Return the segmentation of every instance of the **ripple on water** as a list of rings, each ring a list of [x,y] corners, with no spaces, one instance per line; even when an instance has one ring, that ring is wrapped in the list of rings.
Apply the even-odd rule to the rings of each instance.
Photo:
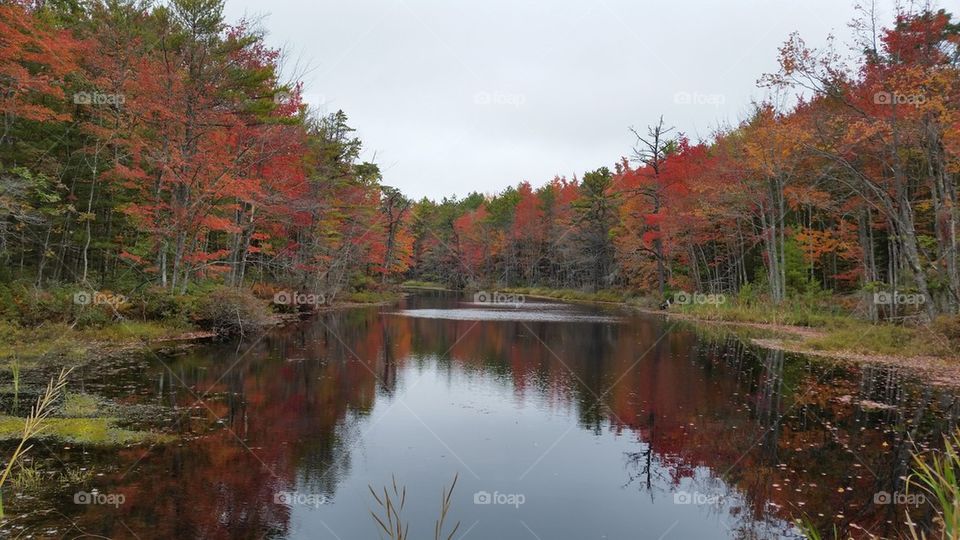
[[[465,302],[461,302],[460,305],[486,309],[512,309],[537,310],[541,309],[564,310],[570,310],[569,304],[557,303],[535,302],[528,302],[524,301],[516,304],[508,303],[501,303]]]

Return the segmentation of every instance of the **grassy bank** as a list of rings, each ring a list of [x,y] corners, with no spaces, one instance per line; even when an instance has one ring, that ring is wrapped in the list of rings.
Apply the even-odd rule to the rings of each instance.
[[[0,365],[15,358],[26,363],[43,358],[54,359],[61,363],[82,363],[83,359],[141,346],[147,343],[253,334],[288,319],[295,319],[311,312],[338,307],[393,302],[403,295],[393,287],[347,291],[337,295],[333,302],[321,301],[314,305],[283,305],[275,300],[281,288],[274,286],[256,286],[249,289],[238,289],[210,283],[196,285],[182,295],[156,288],[138,289],[132,292],[92,291],[73,284],[39,290],[26,284],[0,284]]]
[[[441,283],[425,281],[409,280],[401,284],[401,288],[414,289],[443,290],[449,290],[448,287]]]
[[[881,355],[911,357],[933,357],[957,360],[960,343],[957,339],[957,320],[944,317],[931,324],[896,324],[884,322],[873,323],[834,311],[821,311],[812,306],[800,304],[788,304],[778,307],[763,304],[745,305],[732,302],[719,305],[695,305],[671,306],[670,313],[688,317],[701,321],[763,326],[786,331],[794,344],[812,351],[827,352],[845,352],[866,355]]]
[[[57,363],[82,363],[89,358],[141,346],[146,342],[155,342],[173,340],[183,337],[208,336],[208,333],[197,332],[193,327],[159,321],[118,321],[94,328],[79,328],[63,323],[52,323],[34,327],[26,327],[11,321],[0,321],[0,358],[8,362],[14,358],[28,366],[42,359],[63,360]]]
[[[570,289],[555,289],[535,287],[515,287],[500,290],[509,293],[532,297],[549,298],[567,301],[618,304],[644,308],[653,308],[658,303],[650,297],[637,295],[613,290],[603,290],[592,292]]]
[[[382,304],[396,302],[404,296],[401,292],[393,290],[383,290],[381,291],[360,291],[349,293],[343,296],[343,305],[364,304]],[[333,307],[338,305],[334,302]]]

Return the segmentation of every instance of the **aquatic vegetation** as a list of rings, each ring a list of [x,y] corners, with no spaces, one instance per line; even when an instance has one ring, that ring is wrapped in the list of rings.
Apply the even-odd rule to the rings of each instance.
[[[94,395],[83,393],[65,392],[63,402],[56,416],[49,416],[45,419],[43,432],[34,435],[66,442],[99,445],[118,445],[139,443],[147,441],[162,441],[172,438],[165,435],[152,432],[124,429],[117,426],[121,419],[113,415],[104,415],[101,411],[101,401]],[[16,416],[0,415],[0,441],[14,439],[22,434],[26,419]]]
[[[97,398],[89,394],[83,393],[66,393],[63,406],[60,414],[65,417],[87,417],[95,415],[99,408]]]
[[[804,537],[805,537],[809,540],[823,540],[824,538],[809,519],[805,518],[797,521],[797,525]],[[837,539],[841,537],[835,525],[832,531],[832,535],[827,538],[832,538]]]
[[[39,469],[34,466],[21,463],[21,464],[16,476],[13,477],[12,482],[15,487],[20,490],[28,490],[35,489],[43,485],[44,475]]]
[[[68,465],[64,470],[60,472],[58,477],[60,482],[63,484],[80,484],[86,482],[93,477],[93,473],[91,470],[82,468],[74,465]]]

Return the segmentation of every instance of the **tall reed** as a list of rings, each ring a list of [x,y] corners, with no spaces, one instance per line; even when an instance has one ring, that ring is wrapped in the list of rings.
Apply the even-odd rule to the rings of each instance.
[[[392,479],[392,496],[385,485],[383,488],[382,500],[369,484],[368,488],[379,506],[384,513],[383,520],[372,509],[370,514],[390,540],[403,540],[408,539],[409,523],[404,524],[400,514],[404,507],[406,499],[406,487],[398,488],[395,475]]]
[[[21,367],[18,359],[14,356],[10,367],[12,378],[12,383],[14,392],[13,407],[14,412],[18,411],[19,407],[19,394],[21,375]]]
[[[435,540],[443,540],[443,533],[445,526],[445,521],[451,505],[451,498],[458,479],[458,473],[456,473],[450,488],[442,490],[441,497],[441,512],[440,517],[435,524]],[[446,540],[451,540],[460,526],[459,520],[446,538]]]
[[[406,490],[405,486],[398,485],[395,477],[392,477],[392,487],[384,486],[380,494],[368,485],[368,489],[379,507],[383,515],[379,515],[372,510],[370,512],[382,533],[387,535],[390,540],[407,540],[409,536],[409,522],[405,523],[401,515],[406,503]],[[456,523],[450,533],[445,535],[444,531],[446,527],[445,523],[451,507],[452,494],[455,488],[458,478],[458,474],[456,474],[449,489],[444,488],[441,493],[441,507],[439,519],[435,522],[434,533],[434,540],[452,540],[453,536],[459,528],[460,522]]]

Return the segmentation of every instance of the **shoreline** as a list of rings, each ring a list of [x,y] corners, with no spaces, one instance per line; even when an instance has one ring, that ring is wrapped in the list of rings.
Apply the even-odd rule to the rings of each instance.
[[[828,336],[830,330],[806,326],[760,322],[707,319],[694,314],[648,308],[622,301],[618,302],[602,300],[560,298],[544,294],[517,293],[526,297],[574,303],[612,306],[629,309],[646,315],[663,317],[699,325],[754,329],[771,334],[763,337],[738,336],[741,340],[763,348],[860,365],[865,364],[902,368],[915,375],[925,383],[941,388],[960,389],[960,356],[946,357],[927,355],[911,355],[868,353],[840,349],[836,350],[817,349],[811,346],[811,340]],[[793,336],[796,340],[783,339],[783,334]]]
[[[790,324],[737,320],[711,319],[692,313],[653,309],[637,302],[571,297],[571,291],[557,291],[555,295],[539,293],[529,293],[507,288],[505,292],[521,294],[526,297],[577,304],[610,306],[629,310],[649,316],[656,316],[697,325],[728,328],[743,341],[759,347],[841,362],[899,367],[916,374],[920,379],[934,386],[960,389],[960,357],[954,356],[888,354],[844,349],[827,349],[814,346],[814,341],[829,336],[832,329]],[[63,364],[64,357],[74,356],[73,363],[84,364],[96,357],[133,353],[146,347],[177,348],[198,346],[217,337],[216,332],[194,328],[186,328],[181,331],[155,337],[145,337],[132,333],[127,339],[120,341],[104,341],[86,338],[83,334],[74,335],[62,350],[52,349],[33,358],[39,364]],[[380,307],[393,304],[410,294],[401,292],[397,297],[373,302],[346,301],[301,314],[293,313],[277,313],[268,329],[307,321],[320,314],[344,310]],[[400,287],[405,290],[460,292],[447,288],[415,285]],[[737,333],[735,329],[747,329],[762,332],[760,336]],[[83,354],[71,354],[70,345],[82,347]]]

